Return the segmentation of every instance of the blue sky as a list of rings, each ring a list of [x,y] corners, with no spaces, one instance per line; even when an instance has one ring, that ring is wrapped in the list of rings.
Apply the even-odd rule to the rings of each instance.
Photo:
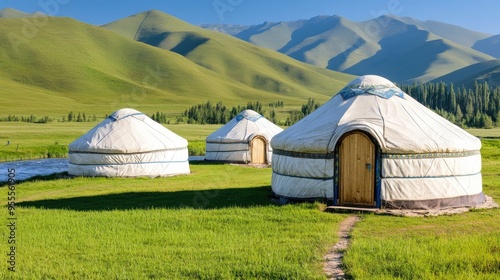
[[[101,25],[134,14],[148,10],[157,9],[177,17],[192,24],[213,23],[244,24],[257,24],[267,21],[273,22],[306,19],[319,15],[338,15],[356,21],[372,19],[383,14],[391,14],[399,16],[408,16],[422,20],[436,20],[465,27],[474,30],[494,34],[500,34],[500,1],[496,0],[155,0],[29,0],[0,0],[0,9],[7,8],[13,8],[30,13],[40,11],[57,16],[68,16],[87,23]]]

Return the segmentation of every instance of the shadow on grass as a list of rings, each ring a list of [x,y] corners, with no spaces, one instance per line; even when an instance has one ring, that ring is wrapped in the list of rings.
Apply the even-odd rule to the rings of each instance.
[[[174,209],[184,208],[203,209],[216,209],[232,207],[248,207],[272,205],[275,204],[271,200],[272,192],[270,186],[263,186],[259,187],[205,190],[193,191],[161,192],[133,192],[69,198],[53,199],[21,202],[16,204],[16,206],[27,207],[34,207],[44,209],[63,209],[79,211],[95,211],[118,210],[145,209],[159,208]]]

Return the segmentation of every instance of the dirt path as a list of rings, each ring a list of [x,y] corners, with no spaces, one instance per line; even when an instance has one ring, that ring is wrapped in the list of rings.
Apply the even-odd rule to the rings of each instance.
[[[325,261],[323,270],[329,279],[345,279],[345,275],[342,266],[342,260],[344,251],[348,248],[350,242],[348,237],[349,233],[354,226],[356,222],[361,219],[357,216],[350,216],[341,222],[339,231],[338,232],[339,240],[330,250],[324,257]]]

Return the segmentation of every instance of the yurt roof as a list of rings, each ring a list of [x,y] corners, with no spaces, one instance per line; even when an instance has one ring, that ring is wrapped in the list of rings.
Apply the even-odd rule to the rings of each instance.
[[[380,146],[383,153],[407,154],[422,153],[456,152],[475,151],[480,149],[481,143],[478,139],[422,105],[391,82],[379,76],[369,75],[356,78],[326,103],[315,111],[273,138],[271,145],[274,149],[307,153],[328,153],[333,151],[340,138],[347,132],[357,130],[364,131],[373,137]]]
[[[271,122],[255,111],[247,109],[241,112],[226,124],[211,134],[206,138],[207,142],[247,142],[257,135],[262,136],[269,140],[275,135],[283,130],[283,129]]]
[[[187,147],[187,140],[174,133],[150,118],[145,114],[133,109],[125,108],[117,111],[113,113],[107,118],[92,129],[69,145],[69,152],[76,152],[107,153],[138,153],[154,151],[177,149]]]

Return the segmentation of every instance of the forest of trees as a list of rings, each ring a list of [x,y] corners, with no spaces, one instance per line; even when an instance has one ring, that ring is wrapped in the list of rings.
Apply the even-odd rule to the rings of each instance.
[[[402,90],[427,107],[433,110],[445,118],[463,128],[471,127],[478,128],[491,128],[500,126],[500,87],[492,88],[486,82],[482,83],[475,83],[473,88],[467,89],[464,87],[455,87],[452,83],[448,85],[442,82],[440,83],[433,83],[406,85],[401,86]]]
[[[222,102],[218,102],[214,104],[210,101],[209,101],[204,104],[200,104],[193,106],[185,111],[182,115],[183,117],[187,118],[187,123],[202,124],[224,124],[226,123],[237,115],[242,111],[246,109],[251,109],[262,115],[264,115],[263,107],[262,103],[258,101],[254,102],[248,102],[246,106],[239,106],[229,108],[225,106]],[[273,108],[271,109],[268,115],[268,119],[272,121],[276,121],[276,115]]]
[[[246,103],[248,105],[228,108],[221,102],[213,103],[209,101],[207,103],[194,106],[184,112],[182,116],[186,118],[187,123],[208,124],[224,124],[233,118],[242,111],[246,109],[250,109],[255,111],[262,115],[272,122],[276,124],[288,126],[295,123],[318,108],[321,104],[315,102],[314,98],[310,98],[307,103],[302,105],[300,110],[291,110],[290,113],[285,122],[280,122],[277,118],[274,108],[279,107],[284,107],[284,101],[278,101],[273,103],[269,103],[270,110],[266,111],[263,110],[263,105],[259,101]]]

